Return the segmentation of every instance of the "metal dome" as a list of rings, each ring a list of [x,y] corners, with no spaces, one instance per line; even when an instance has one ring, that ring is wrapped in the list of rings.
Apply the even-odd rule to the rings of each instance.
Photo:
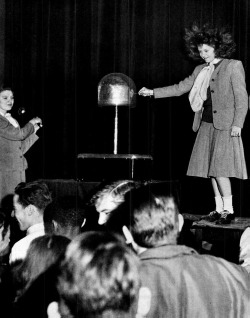
[[[135,107],[136,101],[136,88],[134,83],[132,79],[125,75],[121,73],[110,73],[102,78],[98,85],[98,106],[124,106]]]

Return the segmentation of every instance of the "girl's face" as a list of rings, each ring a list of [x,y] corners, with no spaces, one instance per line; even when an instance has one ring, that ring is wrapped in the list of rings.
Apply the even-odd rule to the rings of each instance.
[[[198,46],[198,50],[201,57],[206,63],[208,63],[212,62],[215,58],[215,54],[214,49],[213,47],[206,44],[205,44]]]
[[[11,110],[13,106],[14,102],[14,97],[12,91],[8,90],[5,90],[0,93],[0,110],[4,113],[5,113]]]

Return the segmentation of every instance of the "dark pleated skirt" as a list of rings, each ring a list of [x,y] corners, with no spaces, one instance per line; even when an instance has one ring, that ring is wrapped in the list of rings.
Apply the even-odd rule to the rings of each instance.
[[[212,177],[233,177],[241,179],[247,179],[247,172],[243,146],[241,137],[231,137],[231,130],[219,130],[215,129],[212,123],[202,122],[195,141],[189,164],[187,174],[188,176],[205,177],[203,178]]]

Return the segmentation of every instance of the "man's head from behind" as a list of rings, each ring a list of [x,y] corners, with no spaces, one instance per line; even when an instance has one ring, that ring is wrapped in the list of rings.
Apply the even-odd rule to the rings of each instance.
[[[61,273],[59,276],[58,290],[62,300],[60,304],[60,310],[63,317],[105,317],[105,313],[110,312],[109,317],[115,317],[123,313],[127,313],[139,290],[138,260],[135,254],[118,237],[106,232],[86,232],[75,238],[70,244],[67,249],[65,259],[61,266]]]
[[[130,201],[130,230],[134,240],[140,247],[150,248],[168,244],[176,244],[179,233],[183,224],[183,219],[179,212],[174,196],[170,193],[161,193],[154,189],[154,185],[152,184],[134,190],[130,192],[128,198],[125,199]]]
[[[77,197],[73,196],[66,196],[62,197],[57,197],[52,203],[47,206],[44,212],[44,218],[45,232],[48,234],[53,234],[62,235],[72,239],[81,232],[81,228],[84,224],[85,220],[85,211],[82,202]]]
[[[15,189],[13,201],[14,209],[14,214],[19,224],[20,230],[25,231],[31,226],[37,223],[43,222],[43,214],[44,210],[49,203],[51,203],[52,199],[51,194],[45,182],[39,181],[34,181],[27,183],[19,183]]]

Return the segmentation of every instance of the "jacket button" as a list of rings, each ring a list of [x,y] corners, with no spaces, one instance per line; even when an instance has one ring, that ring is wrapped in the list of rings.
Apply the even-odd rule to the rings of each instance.
[[[211,80],[214,81],[214,79]]]
[[[211,93],[214,93],[214,90],[211,90]]]
[[[215,111],[214,109],[213,113],[217,113],[216,109]]]

